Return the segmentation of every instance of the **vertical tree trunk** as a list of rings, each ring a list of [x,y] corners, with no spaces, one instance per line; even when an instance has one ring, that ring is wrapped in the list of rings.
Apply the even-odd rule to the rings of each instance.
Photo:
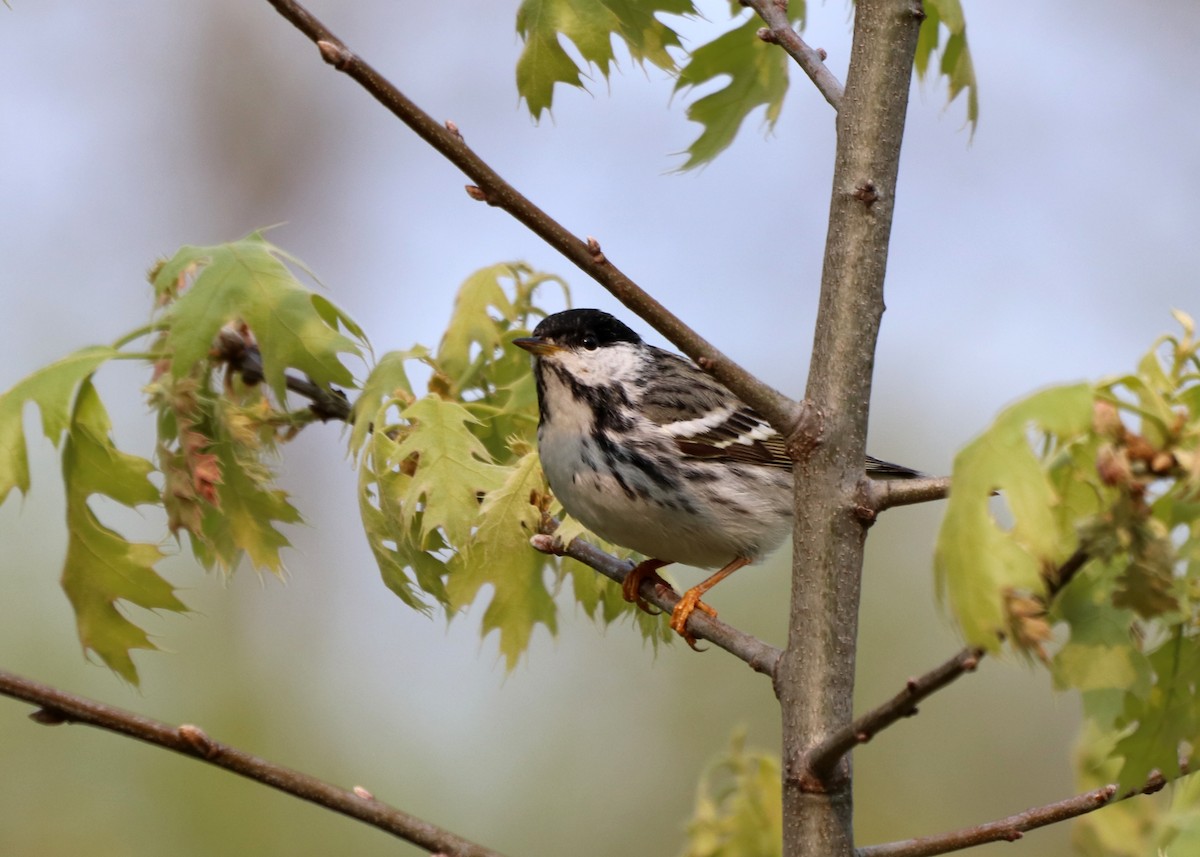
[[[789,641],[775,680],[783,714],[784,804],[784,854],[788,857],[850,857],[853,852],[850,758],[845,758],[831,771],[811,771],[804,754],[815,742],[851,721],[861,567],[867,522],[856,509],[857,483],[862,476],[874,350],[884,305],[883,288],[899,159],[917,35],[923,14],[920,0],[858,0],[844,99],[837,120],[837,149],[822,287],[808,387],[809,429],[816,428],[817,444],[796,436],[796,523]]]

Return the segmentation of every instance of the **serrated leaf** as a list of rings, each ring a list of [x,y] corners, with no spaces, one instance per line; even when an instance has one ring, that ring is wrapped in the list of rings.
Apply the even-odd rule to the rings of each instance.
[[[1170,780],[1179,774],[1181,745],[1194,746],[1200,737],[1200,700],[1197,696],[1197,683],[1200,679],[1200,641],[1177,633],[1148,657],[1155,679],[1148,692],[1127,694],[1120,725],[1135,726],[1115,745],[1114,754],[1125,757],[1118,782],[1121,792],[1144,786],[1151,771],[1157,770]]]
[[[1046,589],[1042,575],[1065,559],[1073,545],[1066,544],[1054,511],[1061,499],[1030,444],[1028,434],[1032,426],[1059,437],[1085,433],[1091,425],[1093,388],[1085,383],[1044,390],[1004,410],[989,429],[960,452],[955,460],[951,491],[936,550],[935,569],[939,593],[948,600],[969,644],[995,650],[1008,624],[1006,600],[1011,594],[1024,592],[1039,595]],[[1014,520],[1011,529],[1002,529],[990,511],[990,494],[999,490]]]
[[[486,449],[467,427],[475,420],[462,405],[433,396],[425,396],[404,410],[402,417],[413,423],[413,427],[396,447],[395,458],[398,463],[416,454],[418,461],[413,477],[406,488],[402,502],[408,516],[421,514],[420,530],[423,535],[440,528],[445,532],[451,545],[462,545],[467,542],[474,522],[479,513],[479,499],[482,494],[499,486],[505,476],[504,469],[490,463]]]
[[[499,647],[509,670],[514,668],[520,656],[527,649],[535,626],[543,623],[553,635],[557,630],[557,615],[554,601],[544,579],[549,559],[531,547],[528,539],[539,530],[540,512],[529,500],[534,492],[545,493],[546,486],[536,454],[530,451],[510,469],[501,486],[487,493],[479,510],[478,527],[466,548],[452,564],[447,586],[452,609],[458,609],[473,602],[484,585],[491,587],[491,597],[482,619],[481,632],[484,637],[494,630],[499,632]]]
[[[681,170],[693,169],[710,161],[731,144],[746,117],[757,107],[765,105],[767,130],[773,128],[780,114],[788,85],[788,56],[776,46],[767,44],[756,36],[762,22],[752,15],[742,25],[693,51],[680,73],[675,86],[676,92],[704,84],[722,76],[730,78],[727,84],[691,103],[686,110],[687,118],[703,125],[703,133],[687,148],[687,158]]]
[[[104,663],[131,683],[137,684],[137,672],[129,652],[135,648],[156,648],[143,630],[127,618],[118,607],[119,600],[148,609],[186,610],[186,606],[175,596],[173,587],[154,571],[154,566],[163,555],[156,545],[130,542],[100,522],[89,505],[89,498],[99,494],[130,507],[158,502],[159,491],[147,477],[154,468],[147,460],[119,451],[111,441],[109,418],[90,380],[82,382],[76,399],[63,452],[63,470],[67,504],[68,545],[61,583],[75,611],[80,639],[86,651],[94,652]]]
[[[529,269],[506,264],[476,270],[464,281],[457,294],[450,320],[437,352],[436,361],[440,369],[451,379],[453,393],[457,394],[469,385],[471,367],[480,359],[489,358],[499,348],[504,327],[500,322],[512,322],[515,318],[515,309],[501,285],[501,277],[517,279]]]
[[[391,423],[388,417],[388,411],[394,407],[399,411],[416,398],[407,370],[407,363],[411,360],[423,360],[428,357],[428,349],[418,346],[408,350],[389,352],[383,355],[364,381],[361,392],[354,404],[352,414],[353,424],[349,446],[351,455],[358,455],[373,430],[382,429]]]
[[[676,64],[668,49],[680,47],[677,33],[657,18],[657,14],[696,15],[692,0],[523,0],[517,11],[516,29],[526,43],[516,67],[517,89],[535,120],[552,107],[554,84],[561,83],[583,88],[580,68],[559,42],[560,35],[570,40],[588,65],[595,66],[606,79],[615,60],[612,44],[613,36],[623,40],[635,61],[642,63],[648,61],[662,69],[673,70]]]
[[[265,380],[280,402],[285,401],[285,370],[291,368],[302,372],[319,385],[353,386],[353,377],[341,360],[342,355],[360,356],[364,344],[359,326],[328,300],[302,285],[285,265],[286,255],[256,232],[238,241],[205,247],[184,246],[156,272],[154,287],[165,307],[160,317],[167,327],[161,345],[173,376],[180,379],[207,357],[220,330],[228,324],[247,324],[261,352]],[[358,341],[342,334],[342,328],[351,333]]]
[[[33,401],[39,408],[43,434],[57,446],[61,443],[70,423],[70,414],[80,384],[105,362],[118,354],[116,349],[106,346],[93,346],[76,352],[29,375],[0,396],[0,504],[14,487],[24,494],[28,492],[30,485],[26,442],[23,423],[23,412],[26,404]]]
[[[942,49],[939,71],[947,79],[948,91],[947,102],[952,102],[963,92],[967,92],[967,120],[973,131],[977,125],[979,112],[978,86],[966,34],[966,23],[960,0],[925,0],[924,6],[925,16],[919,32],[914,64],[919,77],[927,76],[932,57],[941,43]],[[942,26],[946,29],[945,42],[942,41]]]

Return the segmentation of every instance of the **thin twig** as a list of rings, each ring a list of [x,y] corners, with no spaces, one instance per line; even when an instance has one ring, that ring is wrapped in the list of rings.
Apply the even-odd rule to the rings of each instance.
[[[689,619],[687,628],[694,637],[708,641],[742,660],[757,672],[772,676],[782,651],[761,640],[698,610]],[[545,553],[568,556],[581,562],[620,584],[635,565],[631,561],[619,559],[578,538],[565,547],[551,535],[540,534],[533,537],[531,542],[535,548]],[[669,614],[679,599],[679,595],[669,588],[646,581],[642,584],[641,595],[648,601]]]
[[[363,822],[432,853],[466,857],[500,857],[499,853],[479,845],[379,801],[361,787],[344,790],[309,775],[286,768],[209,738],[199,727],[190,724],[176,727],[115,707],[0,670],[0,694],[41,706],[30,718],[41,724],[79,723],[123,735],[197,759]]]
[[[868,481],[868,507],[878,512],[898,506],[911,505],[945,499],[948,495],[950,487],[950,477],[923,477],[911,479],[877,479]]]
[[[295,0],[268,0],[274,8],[316,44],[326,62],[355,80],[375,98],[475,183],[467,188],[470,197],[505,210],[597,282],[761,414],[768,422],[785,436],[790,436],[801,419],[800,405],[769,386],[732,361],[631,280],[606,258],[596,238],[579,239],[518,191],[467,146],[456,124],[439,124],[372,67],[356,55],[323,24]]]
[[[761,29],[758,34],[763,41],[779,45],[789,54],[812,81],[818,90],[835,110],[840,110],[844,91],[842,84],[824,63],[825,51],[811,47],[802,39],[789,20],[786,0],[740,0],[743,4],[755,11],[767,26]]]
[[[963,675],[976,669],[979,661],[986,653],[984,649],[967,647],[923,675],[910,679],[902,690],[889,700],[860,716],[847,726],[829,734],[826,738],[807,751],[803,758],[805,769],[819,776],[824,772],[831,771],[841,757],[860,744],[865,743],[881,731],[899,720],[917,714],[917,703],[947,686]],[[1085,548],[1079,548],[1047,578],[1046,604],[1050,602],[1074,577],[1090,558]]]
[[[1119,795],[1116,786],[1111,784],[1061,801],[1033,808],[995,821],[933,836],[900,841],[857,849],[856,857],[929,857],[997,841],[1015,841],[1031,830],[1077,817],[1133,796],[1154,793],[1162,788],[1166,781],[1160,773],[1154,772],[1144,787]]]
[[[984,654],[984,650],[967,647],[933,669],[918,677],[909,679],[903,689],[892,698],[857,718],[846,727],[832,733],[806,753],[804,759],[805,768],[820,777],[828,773],[844,755],[858,745],[868,741],[879,732],[898,721],[917,713],[917,704],[929,696],[947,686],[965,673],[974,671]]]

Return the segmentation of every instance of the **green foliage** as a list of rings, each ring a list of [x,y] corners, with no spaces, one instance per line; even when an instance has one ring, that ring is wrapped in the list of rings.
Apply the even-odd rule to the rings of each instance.
[[[89,498],[98,494],[130,507],[157,502],[160,493],[148,477],[154,468],[148,460],[119,451],[112,442],[108,416],[89,378],[80,385],[70,420],[70,428],[63,446],[63,475],[66,488],[67,550],[61,583],[76,613],[79,636],[85,650],[94,652],[105,664],[133,684],[138,677],[129,652],[135,648],[155,648],[146,634],[117,608],[118,600],[144,608],[184,611],[186,606],[175,596],[173,587],[153,570],[163,555],[157,545],[131,542],[101,523],[89,505]]]
[[[1003,640],[1049,664],[1058,687],[1081,690],[1089,723],[1084,769],[1115,780],[1122,791],[1141,788],[1155,769],[1170,779],[1178,776],[1200,738],[1200,514],[1200,348],[1191,318],[1176,312],[1183,334],[1162,337],[1130,373],[1095,384],[1049,389],[1011,407],[956,459],[951,496],[936,553],[938,582],[971,644],[996,650]],[[989,494],[998,489],[1012,522],[1002,527],[990,510]],[[1087,562],[1075,573],[1063,578],[1066,561],[1077,549]],[[1110,837],[1094,826],[1085,834],[1098,842]]]
[[[687,106],[686,117],[702,126],[701,134],[687,148],[683,171],[706,164],[730,146],[748,115],[763,105],[767,130],[772,129],[780,116],[788,84],[791,60],[780,47],[763,43],[756,34],[764,22],[735,1],[730,4],[733,16],[747,15],[741,24],[686,53],[686,61],[677,63],[670,50],[682,51],[679,35],[656,16],[661,15],[698,15],[691,0],[523,0],[517,12],[517,31],[525,42],[516,70],[518,91],[536,120],[552,107],[555,84],[562,83],[584,89],[585,67],[595,66],[606,79],[615,63],[612,39],[619,38],[639,65],[648,62],[676,76],[674,92],[690,90],[715,81],[725,81]],[[934,56],[940,52],[939,72],[947,78],[949,102],[967,93],[967,120],[973,130],[979,120],[978,90],[960,0],[927,0],[913,65],[920,77],[927,77]],[[788,13],[795,27],[803,31],[806,3],[792,0]],[[564,38],[574,45],[584,63],[580,64],[562,47]]]
[[[745,734],[736,734],[732,740],[728,754],[710,763],[700,780],[694,813],[687,825],[688,842],[683,857],[779,857],[782,853],[782,807],[781,774],[778,759],[769,754],[747,751],[744,746]]]
[[[127,506],[162,505],[168,529],[179,538],[186,532],[195,556],[207,567],[231,571],[245,555],[259,569],[282,571],[281,549],[289,544],[278,525],[300,521],[300,516],[274,484],[268,460],[279,443],[314,418],[310,413],[287,411],[285,370],[299,370],[320,385],[353,383],[353,377],[341,361],[344,355],[359,355],[365,342],[358,327],[329,301],[301,284],[288,269],[283,253],[255,234],[238,241],[209,247],[186,247],[151,272],[157,307],[152,324],[127,335],[112,346],[87,347],[25,378],[0,398],[0,502],[15,487],[25,494],[30,484],[22,420],[25,403],[34,402],[41,412],[43,433],[61,449],[69,537],[61,582],[74,608],[81,644],[129,682],[138,681],[131,650],[154,647],[145,631],[128,616],[124,605],[180,611],[186,608],[154,567],[164,555],[158,545],[132,542],[101,521],[104,499]],[[154,462],[119,450],[112,439],[110,420],[91,380],[96,371],[110,359],[142,360],[152,375],[146,393],[159,429]],[[257,354],[263,385],[226,369],[250,353]],[[129,351],[130,344],[151,338],[147,351]]]
[[[941,47],[940,73],[946,77],[948,86],[948,101],[952,102],[963,92],[967,92],[967,120],[973,129],[977,126],[979,110],[977,82],[966,35],[966,23],[960,0],[924,0],[925,17],[919,33],[914,66],[919,76],[923,78],[927,77],[933,54]],[[942,39],[943,27],[946,31],[944,43]]]
[[[595,66],[606,79],[615,61],[612,43],[613,37],[620,38],[639,65],[647,62],[672,72],[677,64],[667,49],[681,47],[677,33],[657,18],[658,14],[697,15],[692,0],[523,0],[517,10],[516,27],[525,44],[516,68],[518,91],[536,120],[551,107],[556,82],[584,88],[581,75],[585,72],[564,49],[559,39],[560,35],[571,41],[587,65]]]
[[[554,531],[553,504],[536,455],[536,393],[527,355],[510,344],[546,313],[534,301],[541,286],[563,282],[512,263],[477,270],[461,286],[447,330],[436,352],[422,346],[383,356],[367,379],[355,408],[351,446],[360,466],[360,504],[368,539],[387,585],[408,605],[427,612],[437,603],[452,616],[487,593],[481,626],[483,635],[498,632],[500,652],[511,670],[539,624],[555,633],[558,618],[551,588],[554,560],[529,547],[532,534]],[[607,621],[638,612],[621,600],[618,587],[598,582],[596,573],[589,568],[576,579],[575,594],[589,616]],[[656,642],[667,630],[661,617],[649,617],[638,625]],[[410,377],[418,370],[428,375],[427,393],[417,396]],[[569,541],[582,531],[563,533]]]
[[[687,118],[704,126],[701,135],[687,148],[687,159],[681,169],[694,168],[710,161],[731,144],[746,117],[757,107],[765,104],[767,128],[773,128],[782,110],[783,99],[788,87],[788,55],[776,46],[765,43],[756,36],[763,22],[751,14],[741,25],[693,51],[687,64],[682,68],[675,85],[676,93],[728,76],[728,83],[701,97],[687,107]],[[803,15],[804,4],[795,4]]]

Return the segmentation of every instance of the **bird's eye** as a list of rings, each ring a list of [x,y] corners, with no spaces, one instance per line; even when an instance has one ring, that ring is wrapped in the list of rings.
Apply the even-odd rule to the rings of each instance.
[[[595,351],[599,346],[597,338],[593,335],[584,335],[581,341],[581,344],[583,348],[589,351]]]

